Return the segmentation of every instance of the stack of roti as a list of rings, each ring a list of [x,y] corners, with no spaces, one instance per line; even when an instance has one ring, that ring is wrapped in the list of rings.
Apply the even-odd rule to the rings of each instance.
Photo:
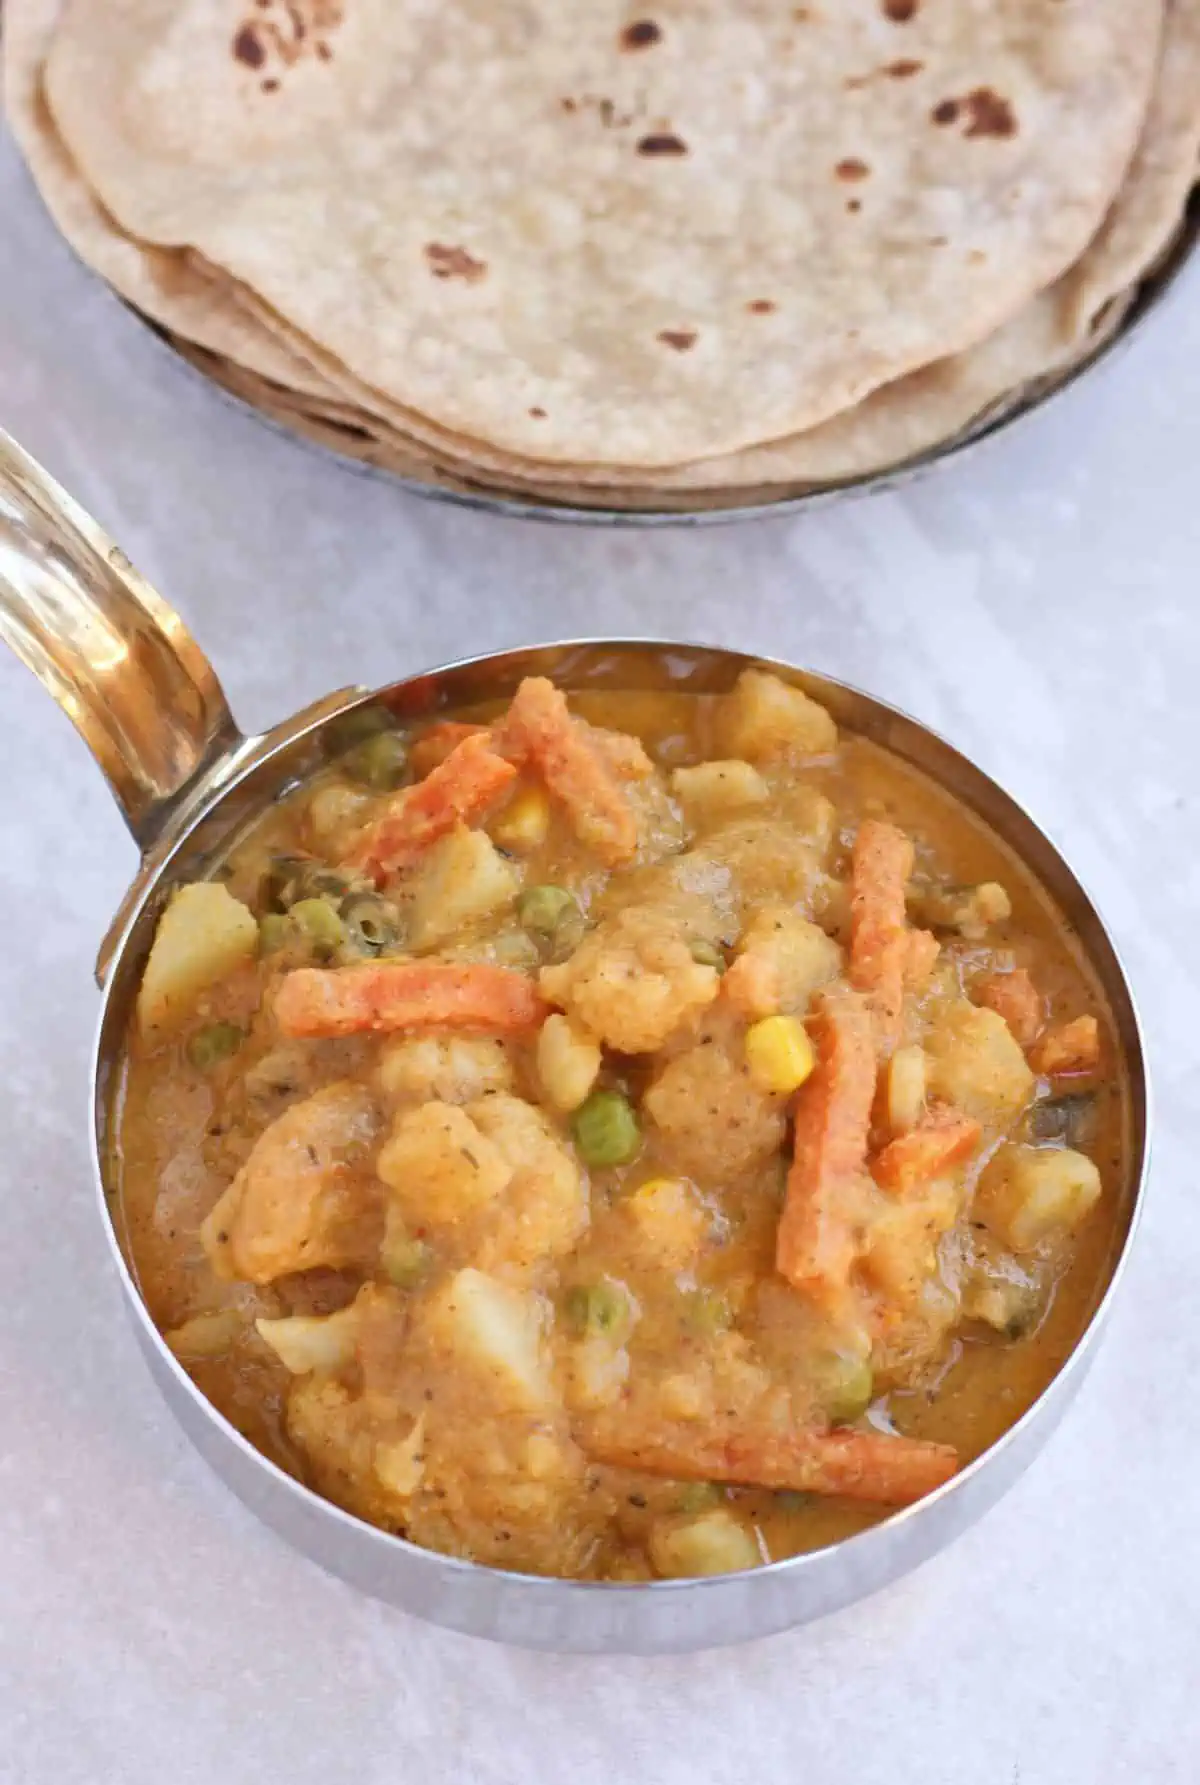
[[[273,419],[325,444],[427,484],[606,509],[687,509],[765,501],[890,470],[971,433],[1094,355],[1180,233],[1200,159],[1200,0],[489,0],[5,0],[4,89],[10,124],[51,214],[81,257],[212,376]]]

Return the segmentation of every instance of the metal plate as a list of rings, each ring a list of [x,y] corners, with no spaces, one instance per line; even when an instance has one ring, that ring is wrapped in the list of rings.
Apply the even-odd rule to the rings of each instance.
[[[701,497],[689,508],[685,494],[679,497],[680,506],[661,509],[626,509],[582,506],[523,496],[505,496],[486,489],[457,488],[409,478],[318,443],[263,412],[220,382],[219,373],[199,366],[178,349],[168,334],[134,309],[134,313],[191,374],[216,387],[225,399],[269,429],[363,476],[377,478],[434,501],[523,519],[607,527],[690,527],[811,512],[840,500],[900,488],[951,462],[961,460],[1024,421],[1126,348],[1171,292],[1200,242],[1200,186],[1194,188],[1183,221],[1170,249],[1140,287],[1118,329],[1090,355],[1072,364],[1067,371],[1032,382],[1015,404],[1000,398],[963,430],[925,452],[882,471],[762,500],[750,489],[744,501],[706,502]]]

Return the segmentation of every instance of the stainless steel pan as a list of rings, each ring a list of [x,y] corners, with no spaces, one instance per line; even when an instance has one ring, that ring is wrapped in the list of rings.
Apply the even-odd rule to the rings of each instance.
[[[158,913],[172,885],[202,874],[251,816],[321,762],[320,736],[328,720],[368,699],[384,698],[402,718],[509,693],[526,673],[549,673],[569,689],[608,687],[724,689],[749,660],[738,652],[689,643],[594,641],[551,644],[467,660],[398,682],[379,694],[343,689],[257,738],[240,733],[211,667],[180,621],[87,515],[18,448],[0,434],[0,633],[70,716],[94,754],[142,853],[141,867],[101,947],[96,970],[102,997],[90,1099],[91,1147],[100,1222],[141,1350],[165,1399],[204,1457],[242,1500],[289,1542],[336,1574],[387,1602],[459,1631],[535,1647],[590,1652],[689,1650],[762,1636],[819,1616],[871,1592],[940,1550],[993,1503],[1038,1452],[1082,1382],[1125,1265],[1143,1194],[1148,1138],[1148,1088],[1137,1015],[1119,958],[1089,897],[1048,838],[1007,794],[942,739],[874,697],[785,664],[770,666],[829,706],[841,724],[878,741],[934,777],[982,815],[1027,862],[1079,934],[1112,1009],[1130,1091],[1121,1243],[1106,1290],[1085,1333],[1041,1398],[998,1443],[936,1494],[848,1541],[746,1574],[619,1587],[507,1574],[427,1552],[360,1522],[313,1494],[256,1452],[200,1394],[164,1344],[147,1312],[121,1238],[122,1220],[111,1163],[115,1097],[127,1024]]]

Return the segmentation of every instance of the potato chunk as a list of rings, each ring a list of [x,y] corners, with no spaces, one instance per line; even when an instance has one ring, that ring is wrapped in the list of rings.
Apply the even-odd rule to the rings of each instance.
[[[189,1015],[199,994],[254,956],[258,946],[258,926],[252,913],[217,881],[186,884],[175,893],[160,919],[141,982],[137,1003],[138,1026],[143,1035],[157,1029],[174,1029]]]
[[[300,1375],[314,1371],[333,1372],[345,1367],[354,1357],[360,1321],[360,1312],[354,1304],[336,1313],[325,1316],[296,1316],[256,1319],[255,1325],[259,1335],[293,1375]]]
[[[340,1268],[360,1260],[379,1221],[369,1161],[379,1125],[374,1102],[362,1086],[341,1081],[288,1108],[259,1136],[243,1166],[201,1226],[201,1238],[217,1276],[264,1284],[282,1275],[323,1266]]]
[[[1082,1223],[1101,1196],[1101,1175],[1093,1161],[1072,1149],[1014,1144],[1003,1147],[984,1171],[975,1198],[975,1213],[997,1237],[1018,1253],[1033,1251],[1043,1242],[1069,1234]]]
[[[957,1000],[944,1011],[924,1041],[928,1062],[928,1087],[932,1094],[985,1124],[1006,1125],[1032,1097],[1035,1080],[1021,1049],[1003,1018],[997,1012]]]
[[[769,789],[761,774],[748,762],[730,758],[677,769],[671,777],[671,789],[683,808],[688,824],[695,827],[710,823],[728,813],[764,802],[768,797]]]
[[[832,752],[837,746],[837,727],[827,710],[797,688],[791,687],[774,674],[749,668],[741,674],[732,692],[724,699],[718,721],[719,736],[730,755],[756,763],[795,756],[816,755]]]
[[[732,1034],[725,1043],[720,1035],[680,1054],[663,1069],[646,1092],[643,1105],[672,1168],[705,1181],[737,1175],[770,1159],[782,1146],[785,1131],[784,1100],[758,1089],[740,1053],[740,1041]]]
[[[719,1508],[687,1520],[674,1519],[657,1521],[648,1540],[651,1559],[658,1574],[666,1578],[681,1578],[728,1573],[758,1567],[764,1559],[752,1532],[729,1510]]]
[[[500,854],[486,833],[459,826],[433,847],[414,879],[409,942],[417,949],[432,947],[501,910],[515,898],[520,882],[520,872]]]
[[[514,1171],[501,1150],[485,1135],[465,1111],[446,1102],[432,1101],[399,1114],[379,1155],[377,1171],[404,1217],[414,1223],[450,1224],[487,1206],[509,1186]]]
[[[551,1106],[560,1113],[569,1113],[583,1103],[594,1085],[602,1064],[602,1050],[587,1032],[563,1015],[556,1013],[548,1017],[539,1034],[536,1053],[537,1071],[542,1090]]]
[[[421,1332],[435,1353],[443,1355],[446,1365],[477,1385],[492,1410],[534,1412],[552,1406],[555,1396],[543,1343],[546,1314],[542,1299],[507,1285],[471,1267],[457,1272],[423,1309]]]

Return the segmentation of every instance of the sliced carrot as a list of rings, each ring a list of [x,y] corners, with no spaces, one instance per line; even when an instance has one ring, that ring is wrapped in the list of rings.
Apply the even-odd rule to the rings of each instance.
[[[776,1263],[782,1275],[834,1312],[843,1303],[858,1248],[855,1211],[865,1167],[870,1119],[876,1084],[876,1062],[869,1009],[864,998],[852,991],[834,988],[817,999],[817,1065],[796,1099],[794,1126],[794,1153],[777,1238]]]
[[[991,973],[978,980],[972,989],[973,1001],[1001,1015],[1021,1048],[1028,1050],[1037,1038],[1043,1024],[1043,1001],[1027,971],[1021,967],[1011,971]]]
[[[952,1446],[878,1432],[844,1429],[781,1428],[761,1420],[720,1420],[714,1424],[668,1424],[648,1433],[641,1421],[634,1423],[619,1410],[598,1414],[577,1426],[575,1435],[583,1451],[601,1463],[676,1479],[705,1480],[839,1496],[873,1503],[899,1505],[914,1502],[945,1483],[958,1471],[958,1454]]]
[[[907,932],[903,973],[903,982],[906,989],[920,991],[927,985],[940,952],[941,944],[929,930],[914,929]]]
[[[548,1012],[531,981],[514,971],[483,963],[386,961],[337,969],[297,969],[287,974],[274,997],[274,1016],[282,1035],[299,1038],[337,1037],[359,1033],[447,1028],[491,1035],[516,1035],[534,1032]]]
[[[1084,1015],[1048,1030],[1039,1039],[1029,1053],[1029,1063],[1038,1074],[1049,1077],[1072,1076],[1095,1071],[1101,1062],[1101,1046],[1099,1026],[1095,1015]]]
[[[931,1109],[917,1126],[892,1140],[878,1154],[871,1167],[873,1177],[880,1186],[898,1195],[904,1195],[926,1184],[968,1157],[978,1144],[983,1130],[978,1122],[947,1106]]]
[[[487,734],[471,734],[457,743],[443,761],[420,782],[397,793],[381,817],[368,828],[343,866],[381,882],[387,875],[410,864],[459,823],[469,823],[482,817],[516,778],[517,769],[492,749]]]
[[[433,724],[414,741],[410,753],[410,760],[417,775],[424,776],[445,761],[457,745],[470,736],[488,735],[490,728],[484,725],[443,719]]]
[[[519,686],[505,720],[497,727],[496,746],[506,755],[538,770],[551,793],[565,806],[577,835],[611,866],[627,861],[635,854],[638,840],[636,818],[605,749],[598,744],[591,729],[572,719],[564,695],[546,678],[526,678]]]
[[[898,1037],[902,1016],[905,973],[909,948],[905,896],[914,861],[913,847],[907,836],[891,823],[869,819],[861,825],[852,851],[849,974],[852,984],[869,997],[879,1045],[890,1048]]]

